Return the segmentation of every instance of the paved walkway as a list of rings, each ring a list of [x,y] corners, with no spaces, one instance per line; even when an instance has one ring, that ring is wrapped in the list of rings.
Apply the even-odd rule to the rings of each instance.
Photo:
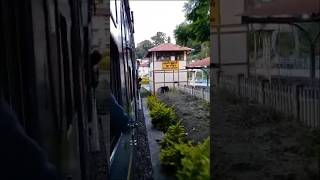
[[[143,97],[142,102],[144,113],[145,121],[147,132],[149,146],[151,157],[152,166],[153,172],[153,176],[154,180],[170,180],[175,178],[169,176],[162,170],[159,157],[160,155],[160,146],[158,142],[160,142],[164,135],[163,132],[159,131],[154,128],[153,127],[150,116],[149,111],[147,107],[147,99]]]

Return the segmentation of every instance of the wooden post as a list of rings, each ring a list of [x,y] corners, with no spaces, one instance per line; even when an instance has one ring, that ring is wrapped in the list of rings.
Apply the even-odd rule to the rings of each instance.
[[[238,74],[237,79],[237,93],[240,97],[241,95],[241,86],[240,88],[241,84],[241,79],[245,76],[242,74]]]
[[[166,71],[164,69],[163,71],[164,77],[164,82],[163,80],[164,83],[164,87],[165,85],[165,80],[166,82],[165,75]]]
[[[269,82],[266,80],[261,80],[259,84],[259,95],[258,102],[262,103],[260,104],[265,104],[265,83]]]
[[[301,120],[300,115],[300,97],[299,99],[300,94],[300,90],[302,87],[302,85],[295,85],[293,88],[293,104],[294,110],[293,112],[295,117],[299,120]]]

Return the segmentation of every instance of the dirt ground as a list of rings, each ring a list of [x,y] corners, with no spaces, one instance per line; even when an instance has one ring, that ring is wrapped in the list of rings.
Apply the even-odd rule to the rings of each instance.
[[[211,125],[211,131],[213,154],[213,178],[217,180],[308,180],[319,179],[318,173],[318,167],[315,155],[315,148],[316,141],[319,141],[319,136],[315,136],[316,131],[312,131],[303,127],[300,123],[292,118],[286,118],[254,103],[238,99],[234,97],[226,92],[215,92],[213,95]]]
[[[187,133],[187,140],[193,140],[194,142],[198,142],[203,140],[209,136],[210,118],[209,108],[209,104],[203,100],[196,98],[178,91],[170,91],[163,94],[159,94],[158,97],[161,101],[168,105],[173,107],[179,119],[181,119]]]

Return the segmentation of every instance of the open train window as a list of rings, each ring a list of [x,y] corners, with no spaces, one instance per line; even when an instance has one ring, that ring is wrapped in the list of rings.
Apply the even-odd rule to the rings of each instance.
[[[111,37],[110,52],[110,81],[111,93],[113,94],[119,105],[123,105],[122,101],[121,86],[120,64],[119,53],[119,51],[115,43]],[[110,137],[111,148],[111,152],[112,152],[120,136],[119,132],[115,129],[114,129],[112,124],[111,123],[110,133],[111,139]]]

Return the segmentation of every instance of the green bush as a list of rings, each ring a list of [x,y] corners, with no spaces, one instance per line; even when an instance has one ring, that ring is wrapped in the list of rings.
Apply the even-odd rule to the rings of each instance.
[[[184,150],[187,149],[190,144],[183,143],[181,144],[172,144],[172,145],[165,148],[161,149],[160,154],[160,159],[161,165],[162,165],[166,168],[171,170],[174,172],[176,172],[181,166],[181,161],[185,155],[185,154]]]
[[[180,144],[185,142],[185,130],[183,126],[181,125],[181,121],[180,121],[175,125],[170,125],[168,129],[164,136],[163,140],[160,143],[162,149],[164,149],[174,145],[175,144]]]
[[[156,96],[151,95],[153,96],[149,96],[148,99],[147,104],[150,110],[150,115],[152,120],[152,124],[158,129],[162,131],[166,132],[169,126],[176,123],[177,119],[173,109],[167,106],[163,103],[157,100]]]
[[[210,140],[208,137],[204,142],[197,145],[198,146],[193,146],[177,145],[177,150],[180,154],[179,153],[179,157],[182,157],[181,162],[181,167],[179,167],[177,172],[177,176],[179,180],[191,179],[198,180],[209,180],[210,178]]]
[[[167,107],[166,105],[160,102],[158,102],[154,104],[153,103],[152,108],[150,115],[152,120],[152,124],[158,129],[162,131],[166,132],[169,126],[175,123],[177,118],[176,117],[174,112],[172,108]]]
[[[181,125],[181,121],[178,122],[178,123],[169,127],[167,132],[165,134],[163,139],[160,143],[161,146],[160,157],[161,164],[166,167],[172,169],[170,170],[176,171],[179,166],[180,168],[181,160],[183,155],[181,151],[184,148],[178,148],[181,147],[177,145],[185,146],[189,146],[188,145],[184,143],[186,142],[185,135],[185,130],[183,126]]]
[[[147,104],[150,110],[151,111],[155,105],[159,103],[159,102],[156,97],[157,96],[152,95],[148,97],[147,100]]]
[[[210,179],[210,139],[208,138],[202,143],[195,146],[190,142],[186,143],[184,129],[180,122],[175,125],[170,126],[164,138],[161,142],[160,160],[162,165],[167,168],[175,172],[178,179],[185,180],[183,179],[205,180]]]

